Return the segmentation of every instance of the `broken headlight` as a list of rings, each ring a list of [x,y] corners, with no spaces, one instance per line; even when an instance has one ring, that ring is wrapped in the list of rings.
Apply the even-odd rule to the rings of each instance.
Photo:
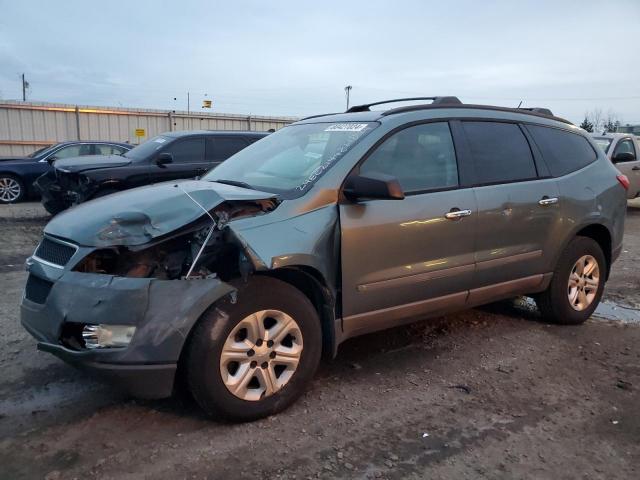
[[[131,341],[136,330],[136,327],[127,325],[107,325],[101,324],[97,325],[91,324],[86,324],[82,331],[82,336],[86,348],[90,349],[103,348],[124,347],[128,346]]]

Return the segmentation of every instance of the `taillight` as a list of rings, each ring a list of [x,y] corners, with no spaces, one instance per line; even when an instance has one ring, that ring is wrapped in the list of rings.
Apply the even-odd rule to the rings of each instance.
[[[616,177],[619,182],[623,187],[626,190],[628,190],[630,186],[630,183],[628,177],[625,175],[621,174]]]

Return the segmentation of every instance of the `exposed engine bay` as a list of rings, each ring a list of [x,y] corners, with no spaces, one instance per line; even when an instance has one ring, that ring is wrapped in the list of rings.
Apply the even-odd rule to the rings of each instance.
[[[150,243],[134,246],[120,245],[97,249],[82,260],[73,270],[85,273],[97,273],[134,278],[155,278],[164,280],[208,278],[216,277],[224,281],[248,275],[253,268],[242,247],[230,230],[226,228],[228,222],[236,219],[268,213],[277,207],[279,200],[273,199],[246,201],[228,201],[219,205],[209,213],[203,208],[204,216],[195,222],[171,234],[153,239]],[[115,223],[110,226],[109,235],[118,232],[119,224]]]

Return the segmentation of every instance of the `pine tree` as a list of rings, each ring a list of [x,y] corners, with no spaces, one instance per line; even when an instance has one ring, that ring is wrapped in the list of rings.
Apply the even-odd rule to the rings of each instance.
[[[580,125],[580,127],[588,132],[592,133],[594,128],[593,122],[592,124],[586,116],[585,117],[583,121]]]

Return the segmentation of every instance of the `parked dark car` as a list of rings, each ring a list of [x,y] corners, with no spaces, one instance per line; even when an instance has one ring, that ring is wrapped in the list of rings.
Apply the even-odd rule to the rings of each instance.
[[[252,420],[279,412],[302,394],[313,377],[323,353],[331,357],[348,338],[525,294],[535,298],[543,320],[573,326],[586,321],[597,307],[614,261],[622,250],[628,182],[587,133],[545,109],[528,110],[463,104],[455,97],[435,98],[432,103],[374,111],[373,104],[354,106],[346,113],[303,119],[242,150],[198,180],[173,181],[119,193],[81,205],[59,215],[46,226],[40,246],[27,261],[29,273],[21,308],[22,324],[38,341],[38,348],[118,382],[138,396],[157,398],[171,395],[175,385],[185,384],[206,413],[238,420]]]
[[[65,209],[88,200],[123,190],[159,182],[185,178],[191,178],[201,175],[252,143],[269,134],[265,132],[237,131],[181,131],[162,134],[134,148],[123,155],[110,155],[94,157],[88,162],[78,158],[71,158],[56,162],[55,171],[39,178],[36,183],[41,193],[43,206],[52,214],[56,214]]]
[[[121,154],[131,149],[134,145],[105,141],[68,141],[42,148],[26,156],[16,157],[0,157],[0,204],[15,203],[39,192],[33,186],[33,182],[40,176],[52,170],[51,164],[56,160],[72,157],[78,157],[92,155],[102,155]],[[81,159],[80,162],[86,162],[86,159]]]

